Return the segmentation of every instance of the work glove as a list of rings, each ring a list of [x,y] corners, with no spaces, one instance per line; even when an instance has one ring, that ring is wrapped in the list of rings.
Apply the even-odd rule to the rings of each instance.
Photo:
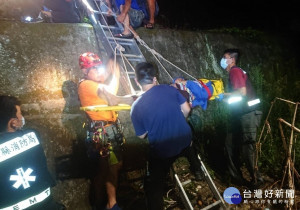
[[[224,97],[224,94],[222,93],[220,94],[215,98],[217,99],[215,100],[222,101]]]

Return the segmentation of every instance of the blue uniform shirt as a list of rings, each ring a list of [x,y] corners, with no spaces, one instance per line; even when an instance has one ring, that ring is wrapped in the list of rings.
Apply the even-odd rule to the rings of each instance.
[[[136,0],[131,0],[131,7],[132,9],[141,10],[141,9],[138,4]],[[120,7],[120,5],[124,5],[125,4],[125,0],[116,0],[116,4],[119,9]]]
[[[138,98],[132,106],[131,113],[131,118],[137,136],[143,135],[144,133],[148,132],[148,139],[150,146],[150,155],[160,158],[166,158],[178,155],[183,149],[190,145],[192,136],[191,129],[182,112],[180,105],[184,103],[186,100],[177,89],[168,85],[159,85],[153,87]]]

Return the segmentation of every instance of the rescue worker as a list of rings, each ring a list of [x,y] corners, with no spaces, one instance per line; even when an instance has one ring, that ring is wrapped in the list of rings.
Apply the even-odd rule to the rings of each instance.
[[[16,97],[1,95],[0,98],[0,209],[14,210],[15,209],[43,209],[48,210],[65,209],[63,205],[55,202],[52,197],[51,189],[55,184],[55,182],[48,170],[46,159],[40,140],[38,132],[31,129],[22,129],[25,123],[25,119],[22,115],[20,102]]]
[[[94,199],[94,206],[98,209],[103,208],[104,197],[105,197],[103,190],[106,187],[107,198],[106,209],[119,209],[116,197],[116,192],[118,180],[118,174],[122,164],[122,146],[125,141],[123,134],[123,127],[121,124],[115,111],[86,111],[89,120],[87,129],[88,133],[87,140],[87,145],[90,145],[88,149],[89,157],[96,159],[97,165],[95,166],[97,171],[92,183],[94,190],[93,201]],[[79,65],[84,75],[84,79],[80,83],[78,89],[79,98],[82,106],[104,105],[108,105],[108,104],[102,90],[104,89],[111,94],[116,94],[118,90],[119,84],[120,71],[118,66],[111,58],[106,65],[104,65],[98,55],[91,52],[87,52],[80,55],[79,60]],[[132,97],[124,97],[120,102],[131,104],[133,101]]]
[[[245,161],[246,165],[252,180],[250,181],[251,187],[256,187],[263,183],[263,179],[256,168],[255,170],[256,140],[257,130],[261,121],[262,113],[259,108],[260,102],[255,93],[250,81],[247,73],[236,65],[239,58],[239,50],[235,49],[228,49],[224,51],[223,57],[220,62],[221,67],[229,73],[229,92],[224,93],[225,99],[228,102],[231,113],[231,132],[229,133],[225,143],[225,149],[228,160],[228,166],[229,172],[235,183],[241,185],[249,183],[244,179],[240,168],[241,166],[240,157],[242,154],[242,160]]]
[[[143,62],[137,65],[135,70],[137,83],[141,86],[144,93],[136,99],[131,108],[131,119],[137,136],[142,139],[147,138],[149,142],[149,155],[148,159],[149,165],[149,178],[145,182],[145,188],[147,200],[147,205],[149,210],[163,210],[163,199],[165,178],[168,173],[173,162],[180,156],[185,156],[190,162],[191,168],[193,172],[201,173],[201,166],[197,156],[196,151],[192,145],[192,132],[190,127],[186,120],[189,114],[191,109],[185,98],[174,88],[168,85],[157,85],[156,71],[153,65],[149,63]]]

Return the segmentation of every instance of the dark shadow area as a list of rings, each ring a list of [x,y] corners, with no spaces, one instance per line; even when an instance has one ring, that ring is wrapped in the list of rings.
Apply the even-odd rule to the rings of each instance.
[[[55,158],[56,178],[60,180],[70,179],[85,178],[89,178],[90,174],[92,174],[92,163],[87,156],[85,143],[84,138],[85,133],[82,125],[85,121],[85,115],[80,115],[82,114],[79,109],[80,107],[80,102],[78,96],[77,89],[77,85],[75,82],[68,80],[63,83],[62,89],[62,93],[65,100],[65,106],[63,111],[62,122],[64,126],[67,131],[73,134],[75,132],[74,136],[76,136],[76,139],[69,140],[72,144],[72,153],[68,154]],[[68,143],[66,141],[64,146],[68,147]]]
[[[72,147],[72,149],[73,153],[69,155],[66,155],[55,158],[55,162],[56,178],[60,180],[73,179],[86,178],[90,178],[93,173],[93,167],[94,163],[87,156],[86,152],[85,145],[81,143],[74,143]]]
[[[128,141],[124,144],[123,157],[123,166],[120,172],[119,185],[117,193],[118,203],[123,210],[141,210],[146,209],[146,199],[143,184],[144,186],[144,179],[146,171],[147,151],[147,145],[134,143],[132,141]]]
[[[219,120],[213,118],[221,118],[220,112],[220,108],[213,104],[208,105],[213,107],[211,108],[213,109],[205,110],[199,107],[193,108],[191,114],[188,119],[190,125],[193,131],[193,140],[197,150],[202,160],[208,168],[214,171],[214,175],[218,176],[219,179],[224,181],[227,179],[226,176],[227,167],[226,166],[226,157],[224,151],[225,141],[227,133],[226,129],[226,125],[224,125],[224,120],[219,119]]]
[[[70,80],[66,80],[68,81],[64,81],[62,88],[62,93],[66,103],[63,112],[63,114],[79,114],[80,104],[78,93],[78,85],[74,82]]]
[[[201,1],[193,0],[184,2],[177,0],[157,0],[159,7],[159,13],[155,20],[158,25],[163,28],[167,28],[189,30],[197,31],[200,30],[212,30],[216,31],[241,34],[245,31],[262,31],[282,38],[286,43],[285,49],[289,49],[288,54],[293,56],[293,53],[299,60],[300,56],[298,48],[299,44],[300,28],[300,18],[296,1],[290,1],[283,4],[280,2],[270,2],[254,0],[255,1],[238,1],[230,0],[225,2],[220,0],[216,1]],[[298,67],[300,67],[300,63],[298,60]]]
[[[283,5],[279,2],[267,2],[255,0],[256,1],[238,1],[230,0],[225,2],[220,0],[218,1],[201,1],[193,0],[185,2],[177,0],[157,0],[159,7],[159,14],[157,18],[157,21],[169,27],[174,28],[205,29],[223,27],[234,27],[245,28],[249,27],[266,30],[275,31],[284,31],[295,28],[299,19],[297,15],[297,10],[296,1],[290,1]]]
[[[132,180],[128,180],[128,178],[127,174],[123,172],[121,172],[119,186],[117,192],[117,197],[119,206],[124,210],[141,210],[146,209],[146,199],[143,187],[143,176],[139,177],[136,178]]]

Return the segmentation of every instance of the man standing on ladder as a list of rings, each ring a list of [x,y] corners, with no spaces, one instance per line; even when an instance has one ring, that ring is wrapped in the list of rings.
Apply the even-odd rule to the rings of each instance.
[[[228,161],[228,170],[233,179],[232,181],[240,185],[247,184],[247,182],[244,178],[240,169],[241,163],[239,160],[241,154],[252,179],[251,182],[251,187],[257,187],[263,183],[263,179],[260,175],[257,168],[255,170],[256,138],[257,130],[261,120],[262,112],[258,110],[260,101],[256,97],[254,90],[249,79],[248,74],[240,68],[236,66],[239,56],[239,51],[236,49],[226,49],[220,63],[221,67],[229,73],[229,87],[231,92],[224,93],[230,109],[231,111],[231,132],[226,139],[225,146],[226,154]]]
[[[87,134],[86,144],[88,148],[88,156],[94,160],[95,160],[96,174],[92,182],[92,187],[94,191],[94,206],[98,209],[103,208],[103,199],[105,197],[103,191],[106,187],[106,191],[108,199],[106,206],[104,208],[117,210],[120,209],[117,203],[116,195],[116,191],[118,180],[118,174],[122,164],[122,146],[125,141],[123,134],[123,126],[121,125],[116,112],[107,110],[108,111],[86,111],[89,121],[87,124]],[[108,105],[108,104],[104,96],[101,95],[102,89],[104,88],[111,93],[116,94],[118,90],[119,84],[120,71],[113,59],[109,60],[107,65],[105,66],[97,55],[90,52],[86,52],[79,56],[79,65],[84,75],[84,79],[80,83],[78,89],[79,98],[82,106]],[[122,102],[130,105],[133,101],[132,97],[124,98]],[[109,79],[111,79],[108,85],[106,85]]]
[[[129,39],[135,38],[139,37],[135,30],[136,28],[140,27],[145,16],[145,15],[142,10],[139,6],[136,0],[115,0],[116,5],[119,11],[116,20],[123,24],[124,30],[122,33],[113,35],[117,38],[122,38]],[[112,6],[110,0],[106,0],[107,3],[110,8],[110,10]]]

